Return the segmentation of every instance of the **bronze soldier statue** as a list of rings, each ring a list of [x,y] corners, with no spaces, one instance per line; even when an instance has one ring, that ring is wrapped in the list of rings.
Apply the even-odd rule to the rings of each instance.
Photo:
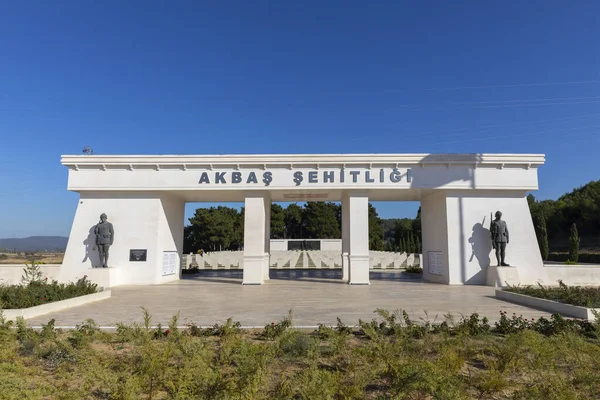
[[[114,238],[114,234],[113,225],[109,222],[107,222],[107,218],[106,214],[102,213],[100,217],[100,222],[96,226],[94,231],[96,235],[96,244],[98,247],[100,259],[100,263],[102,267],[107,268],[108,264],[109,249],[113,242]]]
[[[495,249],[497,261],[497,266],[510,266],[505,261],[505,252],[506,246],[509,242],[509,233],[506,222],[501,219],[502,214],[499,210],[495,214],[495,220],[491,224],[490,230],[492,243],[492,247]]]

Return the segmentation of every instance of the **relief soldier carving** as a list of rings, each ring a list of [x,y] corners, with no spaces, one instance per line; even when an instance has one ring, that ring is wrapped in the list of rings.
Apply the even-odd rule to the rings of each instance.
[[[109,248],[113,244],[114,236],[114,232],[113,225],[107,221],[107,214],[102,213],[100,217],[100,222],[96,226],[94,231],[96,236],[96,244],[99,250],[100,262],[101,267],[106,268],[108,267]]]
[[[499,210],[495,214],[495,220],[491,224],[490,230],[492,243],[492,247],[495,249],[497,262],[497,266],[510,266],[505,261],[505,252],[506,246],[509,242],[509,232],[505,221],[501,220],[502,214]]]

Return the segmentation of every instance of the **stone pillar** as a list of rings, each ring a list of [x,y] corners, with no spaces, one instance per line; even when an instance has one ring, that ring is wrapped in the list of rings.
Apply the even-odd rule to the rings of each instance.
[[[270,200],[267,193],[247,193],[245,199],[244,243],[243,268],[243,284],[263,284],[269,267],[269,258],[268,251],[269,247],[268,232],[270,208]]]
[[[167,194],[128,192],[114,192],[106,194],[100,194],[96,192],[82,192],[79,201],[59,277],[62,282],[73,281],[86,275],[100,286],[109,287],[121,285],[158,284],[180,279],[181,258],[183,251],[183,238],[185,201],[175,196]],[[113,224],[115,234],[114,242],[109,251],[109,268],[99,268],[99,256],[95,241],[94,227],[98,222],[101,213],[107,214],[109,222]],[[130,250],[142,250],[146,252],[146,258],[143,262],[130,259]],[[169,263],[168,268],[162,269],[165,260]],[[107,275],[105,279],[99,275]]]
[[[350,207],[349,202],[348,195],[344,195],[342,201],[342,268],[342,281],[347,282],[349,281],[349,260],[350,238],[349,230],[350,228]]]
[[[268,198],[265,207],[265,239],[264,252],[264,256],[266,260],[265,264],[263,266],[263,275],[265,281],[270,279],[269,275],[270,265],[270,229],[271,207],[271,202]]]
[[[349,216],[348,218],[349,248],[349,284],[360,285],[369,284],[369,239],[368,216],[368,198],[366,194],[350,193],[346,199]]]
[[[490,237],[490,224],[496,210],[502,211],[503,219],[507,222],[510,234],[510,243],[506,248],[507,262],[513,267],[517,267],[519,283],[523,285],[536,284],[538,280],[546,281],[547,277],[541,257],[526,197],[527,193],[522,191],[505,191],[501,193],[491,190],[480,190],[473,192],[444,190],[440,191],[434,190],[423,194],[421,201],[422,210],[423,276],[424,281],[458,285],[467,284],[483,285],[487,284],[488,266],[496,264],[495,256]]]

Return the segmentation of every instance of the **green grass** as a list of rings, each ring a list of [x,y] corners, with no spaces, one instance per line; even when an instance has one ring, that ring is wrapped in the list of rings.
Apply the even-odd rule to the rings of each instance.
[[[538,286],[509,286],[504,290],[511,292],[544,299],[552,300],[567,304],[592,308],[600,308],[600,287],[593,287],[571,286],[565,285],[561,280],[558,287],[549,287],[538,284]]]
[[[258,331],[241,330],[240,324],[229,319],[225,324],[203,329],[190,323],[185,330],[178,328],[178,316],[174,316],[168,327],[152,327],[151,316],[144,310],[143,324],[119,325],[115,333],[102,332],[91,319],[69,331],[56,330],[52,320],[40,330],[33,330],[21,319],[12,327],[0,318],[0,398],[40,399],[342,399],[600,399],[600,329],[598,324],[564,319],[557,315],[540,321],[529,321],[515,315],[502,314],[499,322],[492,326],[476,314],[458,319],[448,315],[441,324],[411,322],[406,313],[377,310],[377,320],[360,322],[359,328],[349,328],[340,319],[334,327],[322,325],[313,332],[296,330],[291,327],[292,314]]]

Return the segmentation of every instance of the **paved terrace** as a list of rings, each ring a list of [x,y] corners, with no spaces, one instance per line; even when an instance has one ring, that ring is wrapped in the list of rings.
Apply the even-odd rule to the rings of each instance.
[[[437,316],[437,322],[443,321],[444,314],[451,313],[459,320],[462,314],[467,316],[474,312],[488,317],[492,322],[498,320],[500,309],[528,318],[550,317],[549,313],[494,299],[494,288],[482,286],[452,286],[424,283],[401,272],[371,272],[371,286],[352,286],[341,283],[341,270],[281,271],[271,270],[271,280],[262,286],[241,286],[242,271],[204,271],[176,282],[149,286],[127,286],[114,288],[109,299],[30,319],[29,324],[35,327],[54,318],[57,326],[73,326],[91,317],[101,326],[114,326],[115,322],[142,322],[141,306],[147,307],[152,316],[152,323],[165,325],[179,310],[181,325],[191,322],[201,326],[206,326],[223,323],[229,316],[247,326],[261,326],[281,319],[292,308],[294,313],[294,326],[315,326],[319,323],[335,324],[338,316],[348,325],[357,325],[358,319],[369,320],[377,316],[372,312],[378,308],[390,310],[405,309],[413,319],[426,318],[425,310],[432,322]]]

